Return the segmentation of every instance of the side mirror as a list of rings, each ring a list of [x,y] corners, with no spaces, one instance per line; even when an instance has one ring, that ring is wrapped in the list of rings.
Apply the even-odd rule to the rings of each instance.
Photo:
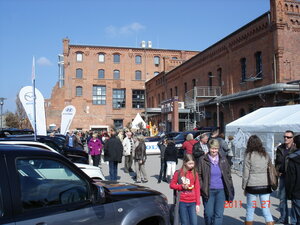
[[[101,203],[101,204],[105,203],[106,199],[105,193],[105,189],[101,186],[95,185],[95,190],[96,188],[95,195],[95,202],[97,203]]]

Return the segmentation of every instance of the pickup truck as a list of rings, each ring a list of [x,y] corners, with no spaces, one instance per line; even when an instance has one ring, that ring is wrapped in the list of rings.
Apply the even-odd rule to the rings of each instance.
[[[97,224],[114,225],[169,225],[169,209],[166,197],[159,192],[145,187],[131,184],[97,180],[93,180],[66,158],[53,152],[43,150],[38,148],[25,146],[0,144],[0,224],[17,225],[30,225],[34,224],[39,225],[69,224],[76,225],[86,224],[91,225]]]

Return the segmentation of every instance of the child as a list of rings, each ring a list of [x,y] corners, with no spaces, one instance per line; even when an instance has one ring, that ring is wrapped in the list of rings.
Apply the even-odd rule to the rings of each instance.
[[[200,186],[198,174],[195,168],[195,162],[193,156],[189,154],[186,154],[183,160],[183,164],[181,169],[175,172],[170,184],[170,188],[175,190],[180,191],[179,208],[179,213],[182,225],[197,225],[197,214],[200,210]],[[179,180],[178,178],[179,175]]]

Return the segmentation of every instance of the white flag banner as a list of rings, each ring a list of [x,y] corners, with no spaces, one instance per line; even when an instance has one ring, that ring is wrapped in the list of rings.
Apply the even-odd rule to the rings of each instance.
[[[28,118],[33,128],[35,127],[34,120],[34,97],[33,90],[32,86],[25,86],[20,90],[19,94],[19,98],[24,108]],[[39,135],[47,135],[46,126],[45,111],[44,102],[44,98],[40,91],[39,90],[35,88],[36,100],[36,134]]]
[[[73,119],[76,113],[76,108],[72,105],[67,105],[62,112],[61,123],[61,134],[66,135],[68,129],[69,129]]]

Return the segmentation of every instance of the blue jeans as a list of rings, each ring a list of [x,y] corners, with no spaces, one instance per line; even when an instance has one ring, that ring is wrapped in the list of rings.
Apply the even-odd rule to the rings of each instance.
[[[222,225],[223,223],[224,206],[225,198],[225,194],[224,189],[210,189],[209,196],[208,200],[203,200],[204,208],[204,214],[205,224],[208,225]]]
[[[109,161],[109,170],[110,180],[115,181],[117,180],[117,174],[118,162],[116,161]]]
[[[181,225],[197,225],[197,219],[196,208],[196,204],[195,202],[193,203],[180,202],[179,205],[179,212],[181,223]]]
[[[295,225],[300,225],[300,199],[293,199],[292,202],[291,213],[291,217],[290,224]]]
[[[253,221],[254,213],[255,209],[258,205],[256,201],[256,199],[259,195],[261,207],[262,208],[262,212],[266,222],[272,222],[273,220],[273,218],[270,211],[270,194],[253,194],[247,193],[247,200],[246,217],[246,221]]]
[[[286,194],[285,185],[285,178],[284,176],[280,176],[279,181],[279,196],[278,196],[280,200],[279,206],[280,212],[280,217],[279,219],[283,221],[288,221],[288,207]]]

